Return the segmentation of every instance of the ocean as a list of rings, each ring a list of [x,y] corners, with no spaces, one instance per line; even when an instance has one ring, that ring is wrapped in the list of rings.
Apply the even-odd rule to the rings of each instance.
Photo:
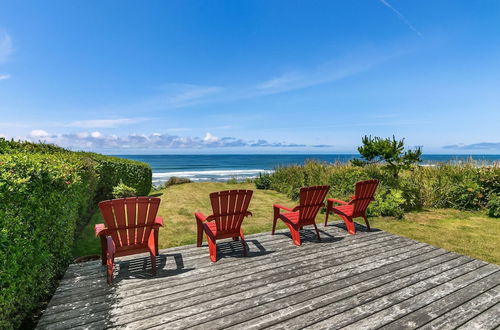
[[[297,164],[302,164],[307,160],[313,159],[324,162],[346,162],[359,155],[353,154],[297,154],[293,155],[281,154],[268,154],[258,155],[250,154],[240,155],[233,154],[229,155],[116,155],[120,157],[140,161],[150,164],[153,172],[153,185],[159,185],[173,176],[188,178],[194,182],[213,181],[225,181],[234,178],[240,180],[257,177],[260,172],[270,172],[278,166]],[[472,158],[477,161],[488,163],[500,161],[500,155],[457,155],[433,154],[422,156],[423,164],[428,164],[436,162],[462,162]]]

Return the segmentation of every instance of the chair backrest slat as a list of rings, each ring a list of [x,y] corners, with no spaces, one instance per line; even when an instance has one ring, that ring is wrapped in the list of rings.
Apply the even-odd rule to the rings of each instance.
[[[216,227],[218,232],[239,232],[242,222],[247,213],[248,208],[253,192],[252,190],[229,190],[227,191],[223,191],[211,193],[210,197],[213,215],[209,216],[216,222]]]
[[[159,205],[160,203],[158,198],[158,202],[154,201],[148,201],[148,207],[149,205],[146,221],[147,224],[154,224],[155,219],[158,211]],[[144,228],[144,233],[143,237],[142,242],[139,242],[139,244],[147,244],[147,242],[150,236],[151,232],[153,228],[152,226],[148,226]]]
[[[129,245],[127,234],[127,230],[125,229],[119,229],[122,227],[126,227],[127,225],[126,221],[125,208],[125,204],[123,199],[118,199],[120,200],[112,200],[113,214],[114,212],[117,227],[118,235],[120,239],[120,243],[119,246],[121,247]]]
[[[355,190],[355,195],[350,204],[354,204],[354,216],[360,216],[364,215],[366,210],[369,206],[370,202],[374,200],[374,196],[379,182],[378,180],[367,180],[361,181],[356,183]]]
[[[100,202],[99,207],[103,216],[106,225],[115,244],[119,248],[134,245],[146,245],[152,230],[159,206],[160,202],[160,198],[148,197],[131,197]]]
[[[147,215],[148,211],[149,205],[148,201],[143,199],[138,199],[137,202],[137,224],[142,224],[140,225],[146,224]],[[141,242],[143,241],[145,236],[144,234],[145,232],[144,227],[141,227],[137,229],[137,238],[136,242]]]
[[[121,246],[120,243],[120,239],[116,230],[116,223],[114,214],[113,209],[111,205],[111,201],[104,201],[99,203],[99,207],[107,228],[109,229],[111,237],[115,243],[116,246]]]
[[[328,186],[314,186],[310,187],[305,187],[301,188],[300,193],[299,216],[299,222],[307,223],[314,220],[318,212],[324,205],[324,200],[327,194],[330,187]]]
[[[137,237],[136,235],[137,231],[135,226],[137,226],[137,206],[136,199],[134,198],[126,198],[125,200],[127,219],[127,225],[130,229],[128,231],[128,242],[132,245],[137,244]]]

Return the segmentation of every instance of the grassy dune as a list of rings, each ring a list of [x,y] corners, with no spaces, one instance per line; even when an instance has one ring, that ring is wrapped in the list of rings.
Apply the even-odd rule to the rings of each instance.
[[[489,218],[482,212],[467,212],[448,209],[433,209],[420,212],[408,213],[402,221],[388,217],[374,218],[370,219],[372,226],[389,232],[431,244],[449,250],[494,263],[500,264],[500,219]],[[272,204],[277,203],[290,206],[297,204],[282,194],[269,190],[256,190],[253,184],[203,183],[191,183],[187,184],[176,185],[154,193],[162,199],[159,213],[164,219],[165,227],[160,232],[160,247],[163,248],[196,243],[196,225],[193,213],[198,210],[209,216],[211,210],[208,195],[213,191],[233,189],[254,189],[254,195],[249,208],[254,216],[246,218],[243,224],[245,234],[270,231],[272,226]],[[74,256],[100,254],[99,240],[93,235],[93,224],[102,222],[101,214],[96,213],[91,222],[84,230],[77,241],[74,250]],[[318,218],[318,223],[322,223],[324,215],[320,214]],[[279,222],[280,229],[285,227]]]

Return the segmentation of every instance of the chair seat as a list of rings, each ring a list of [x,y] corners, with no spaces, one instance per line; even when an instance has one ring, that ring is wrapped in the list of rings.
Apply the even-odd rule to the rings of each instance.
[[[203,223],[203,225],[204,229],[207,234],[215,239],[219,239],[232,237],[239,236],[240,233],[235,231],[218,231],[217,228],[215,220],[210,222],[207,222]]]
[[[300,212],[297,211],[297,212],[284,213],[279,215],[280,218],[285,222],[295,225],[299,222],[299,218]]]
[[[335,213],[339,213],[348,216],[353,216],[354,210],[354,205],[340,205],[342,206],[337,206],[332,209]]]

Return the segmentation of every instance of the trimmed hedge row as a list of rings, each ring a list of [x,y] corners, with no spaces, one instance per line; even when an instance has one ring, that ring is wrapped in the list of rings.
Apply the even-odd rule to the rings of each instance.
[[[290,198],[297,199],[300,187],[318,185],[331,185],[329,197],[348,199],[353,193],[354,184],[358,181],[369,179],[378,179],[381,183],[376,195],[376,201],[369,207],[369,213],[374,216],[383,215],[402,217],[405,212],[421,209],[425,207],[438,208],[452,208],[464,210],[478,210],[486,207],[491,208],[500,195],[500,166],[479,166],[475,163],[469,163],[458,165],[444,163],[433,166],[415,166],[414,169],[402,171],[396,179],[380,165],[373,165],[362,167],[353,166],[349,164],[330,164],[310,161],[305,164],[277,168],[274,173],[267,175],[262,175],[255,180],[257,188],[270,189],[287,194]]]
[[[72,152],[57,147],[40,144],[20,143],[0,140],[0,300],[0,328],[16,328],[37,309],[41,300],[47,298],[54,286],[55,280],[63,274],[70,260],[70,254],[76,228],[83,226],[88,220],[93,212],[97,201],[110,198],[113,187],[122,182],[136,189],[139,195],[148,195],[151,188],[151,168],[143,163],[90,153]]]

